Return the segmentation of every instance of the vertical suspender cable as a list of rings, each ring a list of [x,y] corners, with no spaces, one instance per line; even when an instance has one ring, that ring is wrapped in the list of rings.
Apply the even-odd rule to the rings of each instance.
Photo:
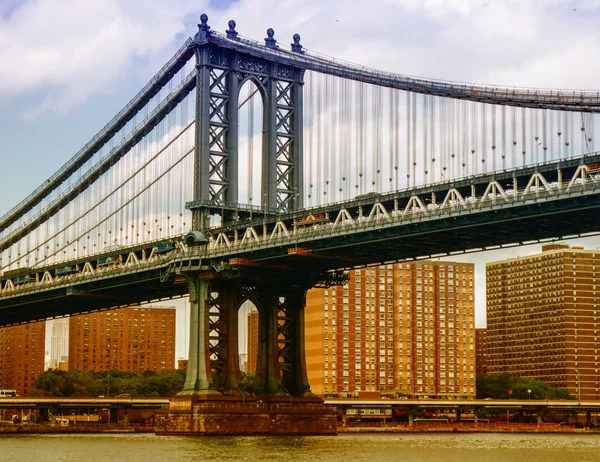
[[[331,167],[330,172],[332,186],[331,190],[331,194],[329,198],[329,202],[335,201],[338,186],[337,182],[337,178],[339,174],[339,168],[340,164],[337,160],[340,146],[338,142],[338,129],[339,125],[338,112],[337,108],[339,103],[339,87],[340,79],[336,77],[331,77],[330,109],[332,124],[330,136],[330,163]]]
[[[521,147],[523,159],[523,164],[525,165],[527,164],[526,159],[526,108],[522,107],[524,108],[521,108]]]
[[[423,110],[422,114],[423,118],[423,151],[422,158],[423,162],[424,184],[428,184],[428,175],[429,171],[428,166],[428,128],[428,95],[424,94],[422,100],[422,104]]]
[[[512,148],[512,164],[513,168],[517,166],[516,155],[517,138],[516,135],[516,108],[512,106],[511,114],[512,118],[511,123]]]
[[[452,107],[451,128],[450,126],[451,133],[450,172],[450,178],[457,178],[457,172],[456,163],[458,162],[458,158],[457,153],[459,152],[458,145],[458,139],[457,132],[459,124],[459,101],[452,99]]]
[[[417,97],[416,93],[411,93],[412,97],[412,134],[412,162],[413,166],[412,177],[412,186],[415,187],[416,185],[416,178],[417,156]]]
[[[442,181],[446,180],[448,138],[447,125],[448,118],[447,113],[447,100],[440,98],[439,100],[438,122],[439,126],[439,144],[440,148],[439,152],[440,168],[440,180]]]
[[[497,109],[496,105],[492,105],[491,107],[492,113],[492,122],[491,120],[492,128],[492,171],[496,171],[496,109]]]
[[[467,164],[468,160],[467,151],[468,153],[468,105],[471,104],[467,101],[461,101],[460,104],[462,107],[462,115],[461,126],[459,129],[459,133],[462,133],[462,171],[460,172],[460,176],[466,177],[468,174]]]
[[[551,160],[555,158],[556,154],[554,146],[554,138],[553,134],[555,131],[555,127],[556,111],[551,110],[549,113],[549,119],[550,117],[549,126],[548,136],[549,144],[549,159]]]
[[[405,92],[406,100],[406,116],[405,120],[406,126],[406,150],[405,154],[406,158],[406,174],[407,182],[406,187],[409,188],[410,187],[411,167],[410,163],[411,143],[411,92]]]
[[[304,117],[309,121],[304,126],[306,131],[307,139],[306,145],[307,145],[308,168],[305,172],[305,182],[309,187],[308,191],[306,191],[308,198],[308,206],[312,205],[311,198],[312,200],[313,174],[313,133],[315,122],[315,115],[313,105],[314,90],[313,77],[314,73],[308,71],[306,75],[307,99],[307,109]]]
[[[338,132],[338,144],[340,147],[340,156],[341,160],[340,164],[341,172],[341,181],[339,186],[340,200],[344,200],[346,195],[346,168],[347,154],[346,149],[347,127],[348,120],[347,119],[348,110],[347,101],[347,79],[341,80],[340,113],[340,129]]]
[[[372,183],[371,187],[373,191],[380,191],[379,187],[381,167],[381,112],[381,87],[373,84],[372,89],[372,104],[371,108],[374,127],[372,131],[372,147],[375,158],[375,164],[372,170]]]
[[[488,107],[484,105],[481,105],[481,122],[482,128],[481,151],[481,156],[482,172],[487,172],[487,164],[486,166],[487,158],[487,111]]]
[[[532,155],[535,152],[535,163],[539,162],[539,147],[541,143],[539,140],[540,139],[539,134],[539,109],[535,109],[534,116],[534,145],[535,150],[536,151],[532,151]]]
[[[542,117],[543,123],[543,161],[546,162],[547,160],[548,138],[547,135],[547,115],[548,111],[547,109],[543,109]]]
[[[503,105],[501,109],[501,113],[502,135],[502,169],[506,169],[507,144],[506,143],[506,106]]]
[[[329,195],[330,173],[330,164],[332,155],[331,150],[331,115],[332,107],[330,98],[331,96],[331,82],[332,78],[330,75],[326,75],[325,80],[325,123],[325,152],[324,159],[325,163],[324,168],[324,187],[323,196],[320,203],[324,204],[328,202]]]
[[[399,103],[400,93],[397,89],[393,91],[394,103],[395,108],[394,111],[394,173],[394,189],[396,190],[400,189],[399,178],[399,161],[400,163],[399,154],[399,141],[399,129],[400,131],[399,122],[399,111],[400,105]]]
[[[430,153],[429,157],[431,177],[433,182],[437,181],[436,180],[435,168],[436,154],[436,123],[435,125],[436,117],[436,100],[437,98],[433,96],[429,96],[430,104],[430,117],[429,115],[430,123]]]
[[[315,199],[314,205],[318,205],[320,201],[322,178],[322,165],[324,156],[323,145],[323,133],[322,129],[323,119],[323,108],[322,103],[324,79],[324,74],[319,73],[316,83],[316,115],[317,113],[316,122],[317,131],[316,135],[315,152],[316,174],[315,178],[316,188],[315,194],[313,195],[314,201]],[[311,195],[312,193],[312,184],[311,186]]]
[[[388,106],[389,114],[389,131],[388,136],[389,140],[388,159],[388,173],[389,185],[387,190],[389,191],[393,190],[393,182],[394,152],[394,148],[396,141],[394,134],[395,122],[394,118],[395,110],[395,90],[390,88],[388,91],[388,98],[387,98],[389,102]]]

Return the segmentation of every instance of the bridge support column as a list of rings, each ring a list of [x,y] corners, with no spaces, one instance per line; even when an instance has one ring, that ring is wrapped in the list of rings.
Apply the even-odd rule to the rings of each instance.
[[[190,289],[190,337],[188,367],[183,394],[204,394],[233,389],[237,390],[240,379],[238,343],[238,312],[240,299],[238,285],[222,282],[216,283],[212,281],[201,279],[199,273],[192,273],[186,276]]]
[[[278,296],[273,287],[256,289],[256,297],[259,314],[259,335],[258,358],[255,387],[256,393],[275,394],[280,392],[295,396],[302,396],[310,392],[306,369],[304,331],[304,312],[306,296],[306,290],[302,288],[296,288],[282,291]]]
[[[290,291],[278,318],[280,334],[280,337],[283,337],[280,349],[284,361],[281,367],[284,367],[282,377],[282,383],[284,387],[291,395],[302,396],[310,391],[310,387],[307,376],[305,355],[304,320],[304,314],[306,298],[306,290],[300,289]]]
[[[222,391],[229,390],[237,390],[241,379],[239,364],[238,329],[238,312],[240,305],[239,289],[235,283],[228,283],[221,281],[217,284],[212,284],[209,314],[209,331],[210,361],[213,371],[213,377],[216,388]]]
[[[209,282],[200,279],[198,272],[191,275],[186,275],[190,292],[189,298],[190,302],[190,334],[188,364],[183,394],[187,394],[197,390],[209,390],[212,381],[212,377],[210,365],[208,327],[208,290]]]
[[[279,367],[279,360],[277,348],[277,339],[278,333],[277,324],[277,306],[279,302],[279,298],[277,295],[265,290],[261,293],[257,294],[260,301],[257,306],[259,312],[258,345],[258,354],[256,372],[255,389],[256,393],[275,394],[279,389],[281,379],[281,375]]]

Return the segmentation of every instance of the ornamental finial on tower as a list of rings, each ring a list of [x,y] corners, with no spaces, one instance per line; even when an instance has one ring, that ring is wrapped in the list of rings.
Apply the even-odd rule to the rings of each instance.
[[[274,38],[274,30],[270,27],[267,31],[267,38],[265,38],[265,45],[270,48],[277,48],[276,41]]]
[[[293,43],[291,44],[291,48],[293,52],[303,53],[302,52],[302,46],[300,43],[301,38],[299,34],[297,34],[297,33],[293,35]]]
[[[238,33],[235,29],[236,27],[236,23],[233,19],[228,22],[229,29],[226,30],[227,38],[230,39],[237,39]]]
[[[207,42],[206,38],[209,33],[210,29],[210,25],[209,27],[207,23],[208,21],[208,17],[206,14],[202,14],[200,17],[201,24],[197,24],[199,29],[197,33],[194,37],[196,41],[201,42]]]

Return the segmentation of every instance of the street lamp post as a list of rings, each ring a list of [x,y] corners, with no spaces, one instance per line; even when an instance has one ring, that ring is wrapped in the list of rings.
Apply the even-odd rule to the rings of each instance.
[[[527,390],[528,394],[528,398],[530,401],[531,395],[532,390],[530,389]]]

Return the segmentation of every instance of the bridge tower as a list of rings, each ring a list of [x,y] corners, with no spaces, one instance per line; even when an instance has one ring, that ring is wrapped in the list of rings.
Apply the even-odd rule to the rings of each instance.
[[[193,412],[183,425],[161,424],[162,432],[208,433],[197,429],[205,416],[193,410],[203,403],[244,402],[257,399],[267,406],[303,402],[317,405],[322,402],[310,395],[304,352],[304,310],[307,291],[322,275],[300,275],[294,271],[267,267],[248,267],[228,261],[198,260],[197,265],[173,270],[176,278],[184,279],[188,285],[191,308],[190,349],[187,374],[183,392],[172,400],[171,408]],[[233,21],[229,21],[226,42],[213,40],[207,16],[202,14],[198,32],[191,45],[196,57],[196,132],[194,186],[194,200],[186,204],[193,214],[193,229],[185,239],[189,246],[206,244],[205,232],[216,215],[220,216],[222,226],[230,226],[253,215],[239,204],[238,139],[238,111],[239,89],[248,80],[253,80],[263,100],[263,141],[261,194],[264,199],[258,211],[261,217],[302,208],[302,98],[304,69],[269,58],[279,50],[272,29],[268,29],[264,47],[270,51],[263,56],[244,52]],[[238,341],[238,310],[246,299],[252,301],[259,311],[259,346],[254,395],[246,395],[238,389],[240,379]],[[268,431],[292,433],[335,433],[332,414],[318,407],[302,417],[298,409],[266,419],[270,422],[283,418],[283,428]],[[231,429],[221,431],[243,433],[238,421],[228,421],[224,410],[218,427]],[[300,37],[295,34],[291,52],[301,53]],[[315,412],[322,414],[323,425],[315,424]],[[235,42],[237,48],[222,46],[229,41]],[[255,419],[257,415],[245,413],[245,418]]]
[[[223,224],[235,222],[248,211],[239,205],[238,139],[239,91],[245,82],[252,80],[263,100],[263,138],[261,200],[260,210],[265,213],[288,212],[302,208],[303,187],[302,183],[303,173],[302,142],[304,69],[271,59],[271,54],[259,56],[241,51],[244,47],[228,48],[211,40],[211,32],[207,17],[204,13],[191,46],[195,53],[197,74],[196,85],[196,130],[194,192],[193,202],[186,204],[193,214],[193,230],[202,230],[207,227],[211,216],[220,214]],[[243,45],[243,40],[238,37],[235,21],[230,20],[226,38]],[[279,47],[274,37],[274,29],[268,29],[265,47],[277,52]],[[302,53],[300,38],[296,33],[292,47],[293,52]]]

